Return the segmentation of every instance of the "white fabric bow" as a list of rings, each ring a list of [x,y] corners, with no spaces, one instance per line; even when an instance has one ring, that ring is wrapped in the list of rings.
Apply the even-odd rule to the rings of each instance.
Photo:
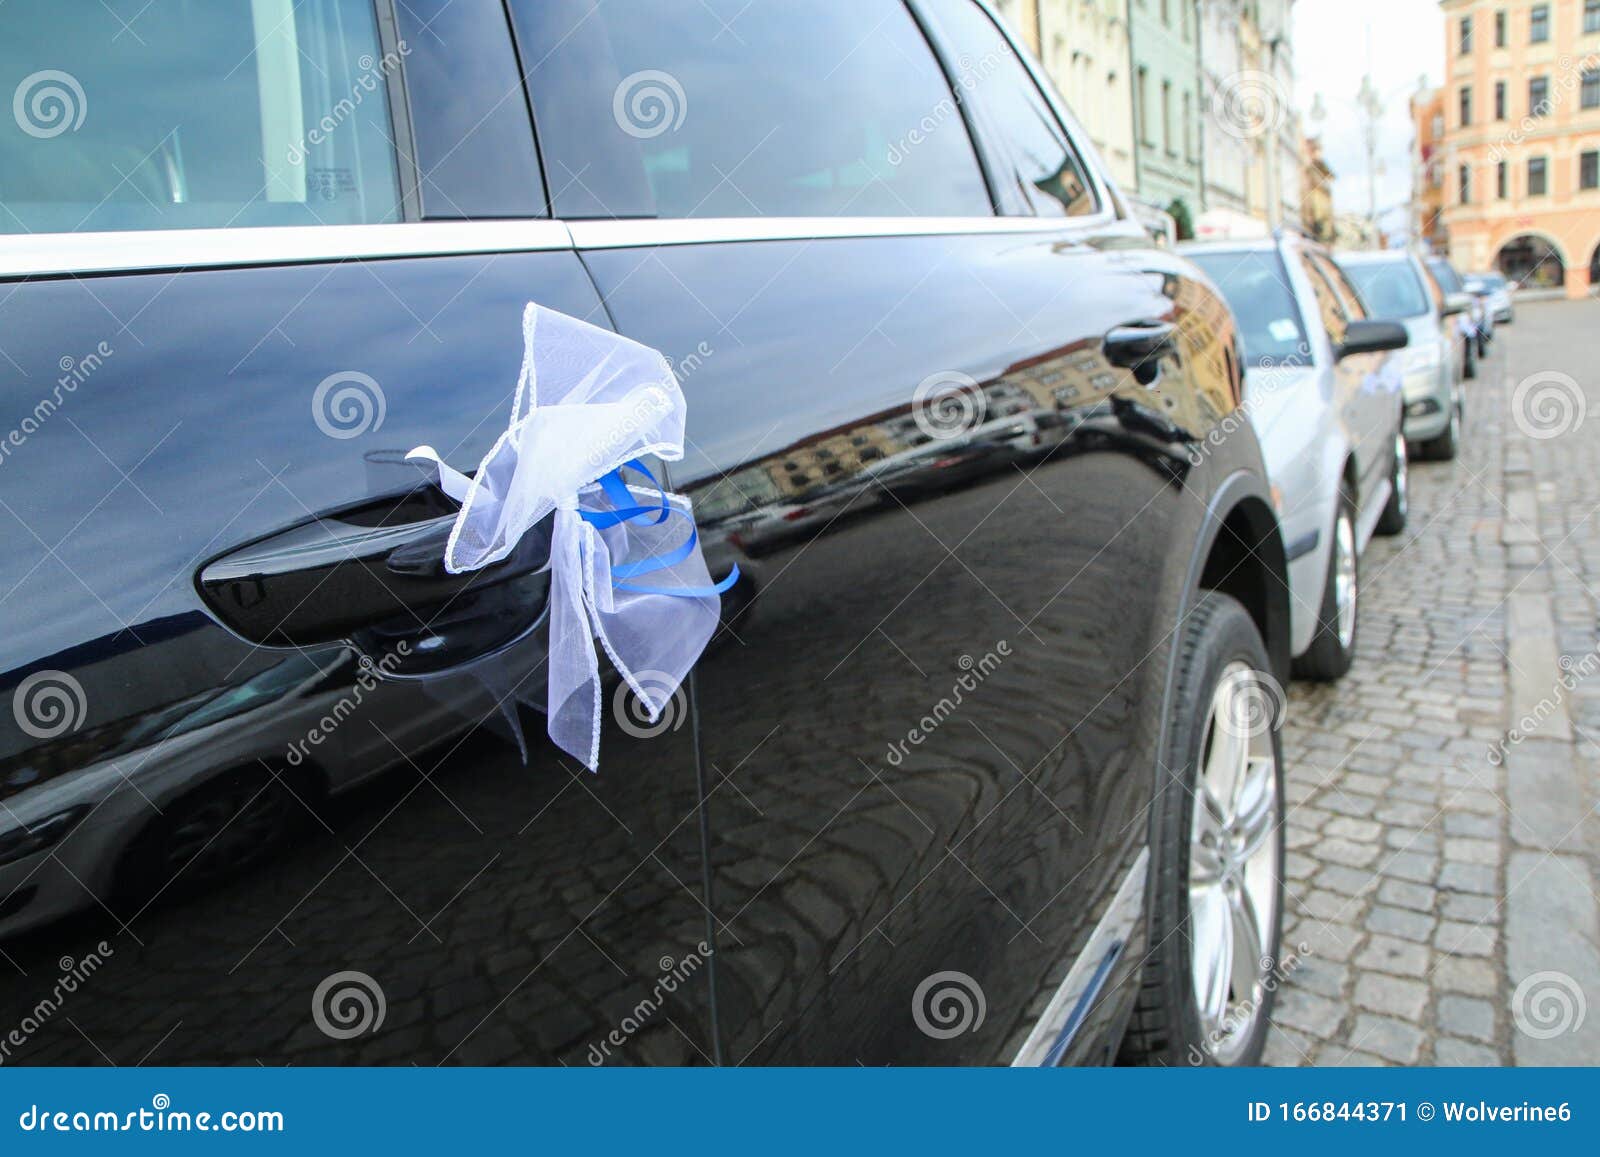
[[[523,314],[524,356],[509,425],[470,478],[446,465],[429,445],[408,454],[437,466],[440,488],[463,505],[446,544],[445,565],[451,574],[480,569],[507,558],[528,529],[554,514],[549,562],[548,734],[558,746],[597,770],[602,722],[597,640],[642,704],[650,724],[657,724],[718,625],[721,583],[713,587],[694,532],[691,504],[683,496],[622,483],[619,470],[647,454],[669,462],[682,459],[686,403],[670,365],[659,352],[569,316],[530,303]]]

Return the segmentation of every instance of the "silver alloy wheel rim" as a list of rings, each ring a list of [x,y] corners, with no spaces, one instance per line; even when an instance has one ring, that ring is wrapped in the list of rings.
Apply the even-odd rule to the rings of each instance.
[[[1275,962],[1270,957],[1277,914],[1280,847],[1277,837],[1278,779],[1273,734],[1278,703],[1269,693],[1266,678],[1237,660],[1226,667],[1213,695],[1192,810],[1188,885],[1192,985],[1206,1050],[1222,1065],[1234,1062],[1249,1042]],[[1273,710],[1257,711],[1264,700]]]
[[[1348,512],[1341,511],[1336,521],[1334,542],[1335,558],[1334,577],[1337,633],[1340,644],[1346,650],[1352,648],[1356,625],[1357,569],[1353,527]]]
[[[1395,443],[1395,461],[1393,485],[1398,497],[1398,511],[1403,517],[1408,511],[1408,461],[1406,443],[1403,434],[1397,433]]]

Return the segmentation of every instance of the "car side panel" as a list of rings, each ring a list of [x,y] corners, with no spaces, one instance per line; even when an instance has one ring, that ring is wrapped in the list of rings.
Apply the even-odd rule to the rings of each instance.
[[[1141,849],[1158,754],[1170,646],[1214,470],[1226,475],[1234,447],[1193,467],[1183,433],[1207,430],[1237,402],[1222,352],[1232,341],[1231,318],[1174,257],[1132,248],[1118,224],[1102,235],[907,237],[679,246],[584,254],[620,330],[663,349],[680,367],[690,405],[688,460],[674,468],[674,485],[693,495],[708,555],[719,569],[736,559],[745,577],[725,599],[727,625],[696,674],[711,822],[720,1012],[729,1059],[769,1063],[1009,1062]],[[1105,361],[1100,337],[1114,325],[1147,317],[1177,321],[1182,353],[1148,389]],[[1139,955],[1130,943],[1069,1059],[1108,1059]],[[928,1019],[935,991],[954,985],[986,1009],[981,1027],[953,1036]],[[945,410],[917,404],[919,386],[974,383]]]
[[[7,413],[30,414],[72,361],[79,379],[0,465],[0,521],[10,548],[0,556],[0,691],[0,829],[78,807],[89,812],[57,845],[0,868],[4,954],[0,1006],[14,1020],[48,991],[59,961],[107,944],[105,966],[9,1060],[52,1063],[292,1063],[697,1062],[711,1054],[690,730],[681,726],[647,742],[608,724],[599,776],[556,756],[538,713],[526,711],[526,764],[503,717],[518,714],[514,692],[542,706],[543,637],[536,629],[475,674],[373,679],[361,654],[390,675],[377,639],[450,642],[467,625],[535,623],[543,598],[474,596],[368,635],[367,645],[255,646],[228,630],[196,590],[195,573],[212,558],[317,515],[425,487],[403,452],[430,442],[455,466],[470,471],[505,425],[521,357],[520,314],[528,299],[605,325],[606,317],[576,254],[560,251],[31,281],[0,290],[0,331],[16,370],[1,386]],[[228,817],[185,821],[206,868],[148,862],[141,840],[229,775],[276,775],[293,788],[290,817],[303,831],[282,846],[236,841]],[[387,1002],[382,1028],[338,1040],[313,1020],[313,996],[329,976],[364,972]],[[23,731],[10,708],[24,681],[38,675],[77,692],[58,735]],[[668,958],[688,968],[665,1000],[618,1041],[610,1036],[654,990]],[[319,385],[342,373],[365,398],[338,405]]]

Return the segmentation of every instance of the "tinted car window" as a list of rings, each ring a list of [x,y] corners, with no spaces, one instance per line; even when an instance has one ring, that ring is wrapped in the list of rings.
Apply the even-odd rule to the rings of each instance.
[[[1308,255],[1301,253],[1300,258],[1304,271],[1311,285],[1321,319],[1330,341],[1336,345],[1343,343],[1347,321],[1342,305],[1333,288],[1311,261]]]
[[[1061,125],[1025,67],[989,16],[970,0],[933,0],[925,5],[958,50],[954,65],[959,89],[975,94],[987,120],[1007,142],[1014,179],[1040,215],[1077,215],[1095,212],[1097,204],[1091,187]]]
[[[1388,319],[1413,317],[1428,313],[1430,308],[1427,292],[1409,261],[1349,263],[1343,267],[1375,318]]]
[[[1364,320],[1368,316],[1366,308],[1361,301],[1358,293],[1345,276],[1342,270],[1324,253],[1312,251],[1305,254],[1312,268],[1324,278],[1339,300],[1342,311],[1347,320]]]
[[[1451,265],[1447,262],[1440,260],[1432,260],[1427,263],[1430,271],[1444,291],[1450,293],[1461,292],[1463,288],[1462,282]]]
[[[901,0],[812,0],[804,4],[752,4],[747,0],[612,0],[593,6],[573,0],[525,0],[515,6],[522,47],[558,216],[623,215],[638,211],[662,217],[992,215],[992,205],[973,146],[936,57]],[[604,111],[568,113],[580,84]],[[621,159],[642,169],[647,190],[621,170]]]
[[[258,0],[230,4],[154,3],[63,4],[56,0],[9,0],[0,41],[0,77],[17,78],[12,117],[0,117],[0,233],[366,223],[400,220],[400,193],[387,97],[388,78],[401,64],[400,55],[381,52],[371,0]]]
[[[1239,250],[1193,253],[1188,256],[1216,282],[1236,317],[1249,364],[1260,366],[1285,365],[1298,366],[1309,365],[1309,351],[1297,304],[1288,286],[1287,274],[1276,251]]]

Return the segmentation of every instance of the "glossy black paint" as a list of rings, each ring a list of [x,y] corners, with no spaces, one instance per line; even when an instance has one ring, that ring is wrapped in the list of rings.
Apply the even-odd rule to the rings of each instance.
[[[1047,232],[709,244],[28,281],[0,289],[0,343],[19,371],[0,380],[7,412],[29,414],[72,354],[82,379],[1,463],[0,694],[52,671],[83,689],[82,725],[44,739],[0,716],[0,1017],[19,1023],[69,958],[110,946],[97,978],[5,1058],[12,1063],[708,1063],[1007,1063],[1066,974],[1146,838],[1145,811],[1161,765],[1174,628],[1202,585],[1238,594],[1286,662],[1281,548],[1250,435],[1215,436],[1239,401],[1233,322],[1217,297],[1128,220]],[[713,570],[737,561],[747,577],[724,600],[724,627],[697,672],[693,706],[651,739],[608,724],[599,776],[561,761],[521,699],[542,704],[542,582],[519,565],[497,582],[445,581],[424,558],[444,513],[402,451],[424,441],[469,470],[504,425],[520,355],[517,318],[528,297],[656,346],[674,360],[690,404],[689,448],[671,483],[692,495]],[[381,1032],[336,1041],[311,1021],[312,992],[346,969],[373,976],[388,1001]],[[560,117],[540,116],[540,135],[611,124],[608,81],[576,37],[548,62],[569,87]],[[1127,943],[1062,1060],[1111,1060],[1131,998],[1139,943]],[[978,1031],[944,1039],[924,1032],[911,1012],[919,985],[950,970],[980,984],[988,1011]],[[319,383],[355,371],[381,388],[383,420],[328,434],[312,409]],[[981,417],[946,435],[919,427],[913,399],[929,380],[970,382]],[[627,196],[602,168],[550,188],[612,214]],[[486,89],[444,43],[430,66],[468,86],[462,107],[482,106]],[[307,534],[358,549],[355,567],[335,549],[277,564]],[[520,4],[516,42],[525,62],[550,30]],[[522,716],[526,766],[504,721]]]

